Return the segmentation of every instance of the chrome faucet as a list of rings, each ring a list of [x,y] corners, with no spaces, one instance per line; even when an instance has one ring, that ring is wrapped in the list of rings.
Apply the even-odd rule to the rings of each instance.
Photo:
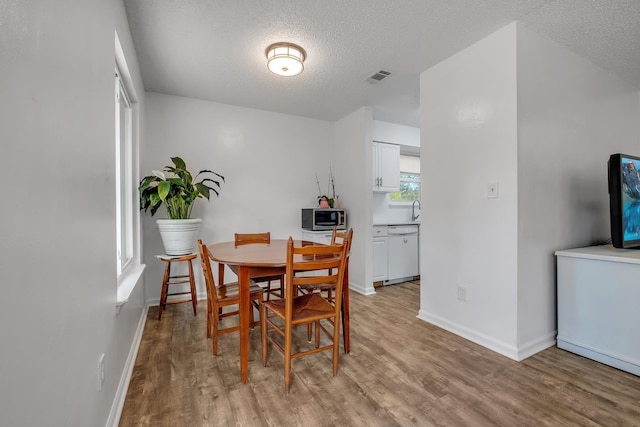
[[[421,209],[420,201],[419,200],[415,200],[412,205],[412,215],[411,219],[412,221],[416,221],[420,216],[420,214],[419,212],[416,216],[415,209],[417,203],[419,209]]]

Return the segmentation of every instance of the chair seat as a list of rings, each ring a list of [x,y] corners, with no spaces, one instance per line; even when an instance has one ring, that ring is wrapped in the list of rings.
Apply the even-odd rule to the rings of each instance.
[[[319,294],[314,293],[294,297],[293,301],[292,324],[305,323],[331,317],[335,315],[335,307]],[[285,299],[277,300],[263,301],[263,305],[272,310],[274,314],[282,319],[285,319]]]
[[[219,300],[226,302],[225,300],[239,300],[239,289],[238,282],[233,282],[222,285],[216,286],[217,295]],[[258,294],[263,294],[263,289],[256,284],[250,284],[250,296],[253,297]]]

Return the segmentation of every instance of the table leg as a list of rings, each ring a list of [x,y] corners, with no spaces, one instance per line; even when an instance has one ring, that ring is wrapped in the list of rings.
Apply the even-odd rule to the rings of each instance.
[[[218,263],[218,283],[221,285],[225,284],[224,283],[224,272],[225,264],[219,263]]]
[[[345,353],[350,353],[350,333],[349,310],[349,288],[348,265],[348,260],[347,265],[345,269],[343,284],[342,318],[343,326],[343,331],[344,349]]]
[[[242,383],[246,383],[248,378],[248,358],[249,336],[249,310],[252,310],[250,299],[250,282],[249,267],[241,266],[239,272],[238,278],[239,288],[239,315],[240,337],[240,351],[241,377]]]

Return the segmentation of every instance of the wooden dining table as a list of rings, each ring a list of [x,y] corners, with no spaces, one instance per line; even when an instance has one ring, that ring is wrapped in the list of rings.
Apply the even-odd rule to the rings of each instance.
[[[234,241],[219,243],[208,245],[210,259],[219,263],[219,282],[222,283],[224,266],[227,265],[238,275],[239,291],[240,362],[241,368],[241,379],[244,384],[248,381],[249,328],[250,313],[252,309],[249,290],[251,279],[281,274],[285,274],[286,266],[287,240],[272,239],[270,243],[245,244],[236,246]],[[342,313],[344,348],[345,353],[350,352],[348,267],[344,275]],[[296,240],[294,246],[309,245],[323,245],[318,243]]]

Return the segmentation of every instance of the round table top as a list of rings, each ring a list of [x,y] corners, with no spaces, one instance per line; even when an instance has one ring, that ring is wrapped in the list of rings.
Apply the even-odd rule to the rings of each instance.
[[[262,243],[235,245],[234,241],[225,242],[208,245],[209,255],[212,260],[220,263],[232,265],[258,267],[286,267],[287,240],[283,239],[272,239],[269,244]],[[295,240],[294,245],[298,247],[312,245],[324,245],[320,243],[316,243],[308,241]]]

